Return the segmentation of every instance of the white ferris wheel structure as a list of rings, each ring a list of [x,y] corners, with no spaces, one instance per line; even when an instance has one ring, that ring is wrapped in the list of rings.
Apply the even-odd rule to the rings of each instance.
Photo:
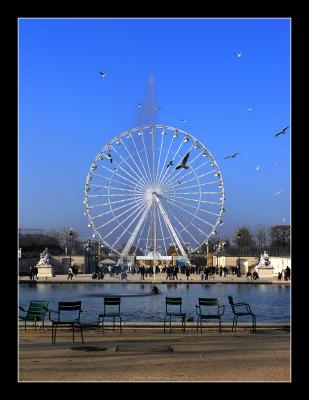
[[[93,237],[122,257],[135,253],[138,248],[143,254],[156,258],[167,255],[171,244],[179,256],[187,257],[189,253],[196,252],[211,236],[216,234],[216,227],[222,224],[221,216],[224,211],[225,192],[223,178],[218,164],[211,153],[202,142],[189,133],[170,126],[153,124],[130,129],[116,136],[100,150],[91,165],[86,180],[84,191],[84,212],[88,220],[88,227],[93,230]]]

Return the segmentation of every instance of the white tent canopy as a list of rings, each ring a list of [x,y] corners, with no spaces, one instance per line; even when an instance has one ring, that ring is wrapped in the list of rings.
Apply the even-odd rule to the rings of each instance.
[[[99,266],[100,264],[107,265],[115,265],[116,263],[114,260],[110,259],[105,259],[99,262]]]

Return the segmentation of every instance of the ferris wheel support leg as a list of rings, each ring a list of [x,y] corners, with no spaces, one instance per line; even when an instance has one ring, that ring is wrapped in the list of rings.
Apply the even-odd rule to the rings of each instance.
[[[156,199],[160,210],[166,224],[169,228],[179,248],[182,255],[187,258],[187,255],[173,227],[173,226],[170,221],[167,214],[164,209],[158,197]]]
[[[149,211],[151,206],[151,202],[150,201],[143,213],[131,236],[121,254],[121,256],[126,256],[128,253],[144,221]]]

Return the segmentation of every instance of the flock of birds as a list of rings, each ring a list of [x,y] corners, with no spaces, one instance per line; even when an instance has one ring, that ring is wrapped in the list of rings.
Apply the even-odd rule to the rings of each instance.
[[[180,163],[176,166],[175,170],[182,168],[187,169],[190,168],[186,165],[189,157],[189,151],[184,157]],[[277,132],[274,136],[275,137],[285,134],[289,126],[286,126],[286,127]],[[237,152],[224,157],[224,159],[234,158],[241,153]],[[148,110],[156,112],[163,109],[160,107],[154,107]],[[106,78],[108,73],[99,71],[99,73],[102,78]],[[280,189],[274,193],[274,196],[279,196],[283,189]],[[237,58],[240,58],[242,55],[240,51],[237,51],[235,54]],[[108,158],[112,164],[113,160],[112,155],[108,153]],[[173,160],[171,160],[167,165],[166,167],[169,168],[173,165]],[[247,109],[248,112],[253,112],[253,106],[249,106]],[[143,106],[141,102],[140,101],[137,105],[138,108],[143,108]],[[256,171],[260,171],[262,169],[261,168],[258,164],[256,167]],[[181,117],[181,122],[186,123],[186,119],[182,118]],[[273,165],[277,167],[281,164],[277,162]],[[286,218],[282,218],[282,222],[286,222]],[[182,184],[181,183],[178,179],[178,184]]]

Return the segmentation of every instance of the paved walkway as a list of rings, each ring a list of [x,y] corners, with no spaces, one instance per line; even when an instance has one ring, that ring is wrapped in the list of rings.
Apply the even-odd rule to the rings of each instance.
[[[230,283],[246,283],[259,284],[264,283],[285,284],[289,285],[291,281],[286,281],[274,279],[267,279],[249,280],[244,276],[239,277],[228,274],[226,277],[218,275],[214,275],[214,278],[210,278],[207,280],[202,280],[200,274],[191,274],[188,281],[184,274],[178,274],[178,280],[166,280],[166,273],[160,273],[155,275],[155,282],[158,283]],[[118,282],[135,283],[154,283],[154,277],[146,276],[144,280],[141,280],[140,274],[131,275],[129,272],[127,280],[121,280],[120,277],[111,277],[107,273],[103,280],[93,279],[92,278],[91,274],[81,274],[68,280],[66,275],[58,275],[54,277],[47,278],[31,281],[28,276],[23,276],[19,277],[19,282],[24,283],[22,282],[53,283],[108,283]]]
[[[32,381],[43,382],[47,381],[140,382],[156,381],[161,382],[207,381],[220,382],[250,382],[254,381],[277,382],[290,382],[290,332],[286,329],[271,329],[258,326],[257,333],[253,334],[247,329],[239,329],[236,333],[224,328],[221,334],[215,329],[203,330],[202,334],[191,328],[182,333],[174,327],[172,333],[163,333],[161,329],[124,329],[122,336],[118,331],[106,330],[104,335],[93,329],[84,331],[84,347],[77,332],[75,344],[72,341],[72,332],[68,330],[58,330],[56,345],[52,346],[50,328],[46,327],[45,332],[19,329],[19,382]]]

